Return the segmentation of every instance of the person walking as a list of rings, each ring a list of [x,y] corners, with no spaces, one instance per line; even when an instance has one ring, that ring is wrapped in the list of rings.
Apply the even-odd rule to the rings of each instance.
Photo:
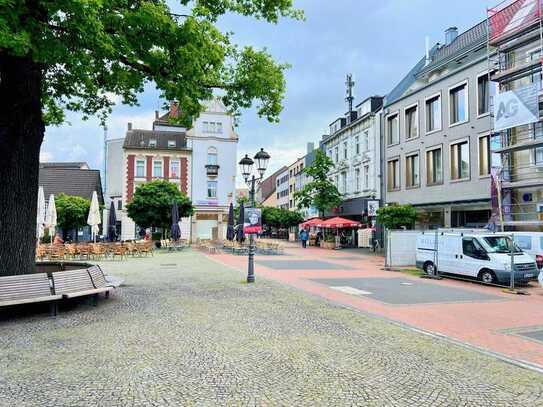
[[[307,247],[307,241],[309,237],[309,236],[308,232],[304,229],[302,229],[302,231],[300,233],[300,239],[302,243],[302,247],[305,248]]]

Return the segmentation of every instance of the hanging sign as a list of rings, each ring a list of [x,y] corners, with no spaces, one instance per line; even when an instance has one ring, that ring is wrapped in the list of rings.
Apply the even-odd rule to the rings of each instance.
[[[379,208],[379,201],[377,200],[370,200],[372,201],[368,201],[367,204],[368,210],[367,210],[369,218],[370,217],[376,217],[377,215],[377,211]]]
[[[244,234],[256,234],[262,232],[262,214],[261,209],[257,208],[244,208]]]

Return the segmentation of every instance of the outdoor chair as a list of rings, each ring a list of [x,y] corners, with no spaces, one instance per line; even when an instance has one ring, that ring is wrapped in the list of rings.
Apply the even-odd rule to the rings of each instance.
[[[120,257],[121,260],[126,257],[127,251],[128,253],[128,248],[125,246],[121,244],[114,244],[111,250],[111,256],[114,260],[116,256]]]
[[[46,273],[29,274],[3,277],[0,277],[0,307],[26,304],[44,302],[49,302],[51,314],[56,316],[57,312],[57,301],[61,299],[62,295],[52,293],[51,288],[50,281]]]
[[[74,244],[65,244],[65,249],[66,257],[68,257],[72,259],[75,259],[77,254],[76,247],[76,245]]]

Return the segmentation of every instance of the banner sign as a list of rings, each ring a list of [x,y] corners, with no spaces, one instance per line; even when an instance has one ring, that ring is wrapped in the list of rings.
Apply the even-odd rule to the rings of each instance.
[[[244,234],[256,234],[262,232],[262,214],[261,209],[257,208],[244,208]]]
[[[376,217],[377,215],[377,211],[379,208],[379,201],[375,200],[373,200],[367,202],[367,208],[368,216],[371,217]]]
[[[534,123],[539,121],[539,111],[538,98],[539,84],[535,83],[531,85],[520,89],[496,94],[494,98],[494,131],[501,131],[514,127]]]

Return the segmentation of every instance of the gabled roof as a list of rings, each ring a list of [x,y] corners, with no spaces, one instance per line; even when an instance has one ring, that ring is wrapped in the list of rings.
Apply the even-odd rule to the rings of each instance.
[[[63,168],[84,169],[89,169],[88,163],[84,162],[41,162],[40,164],[40,168]]]
[[[50,194],[56,195],[63,193],[70,195],[77,196],[91,200],[93,191],[97,192],[99,203],[103,204],[104,200],[101,183],[100,170],[72,168],[50,167],[40,165],[39,174],[39,185],[43,187],[46,199],[47,200]]]
[[[166,150],[187,150],[186,139],[186,132],[181,132],[161,131],[149,130],[134,129],[127,131],[124,143],[122,148],[129,149],[143,149],[147,150],[151,149]],[[150,145],[150,140],[156,140],[156,146]],[[174,141],[176,146],[170,146],[169,142]]]

